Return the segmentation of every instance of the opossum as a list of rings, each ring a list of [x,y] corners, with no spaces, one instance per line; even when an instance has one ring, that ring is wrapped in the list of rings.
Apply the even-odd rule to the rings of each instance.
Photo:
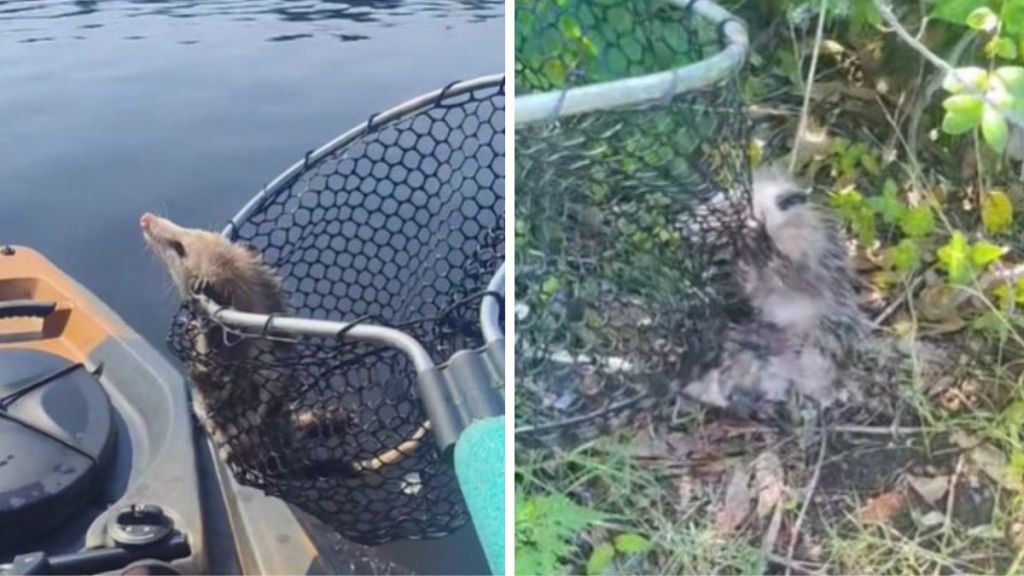
[[[683,389],[688,395],[723,408],[741,399],[747,403],[782,401],[794,390],[826,407],[851,391],[844,388],[843,370],[856,359],[857,348],[870,331],[868,322],[857,305],[846,248],[836,226],[824,212],[810,203],[807,192],[782,172],[768,168],[754,173],[751,200],[752,224],[747,231],[746,246],[736,257],[735,272],[740,295],[750,306],[753,316],[729,326],[718,362]]]
[[[289,371],[296,352],[290,343],[263,338],[233,337],[218,326],[205,331],[192,330],[193,346],[203,359],[188,362],[187,370],[194,385],[194,409],[204,428],[219,448],[219,456],[226,463],[249,469],[255,468],[265,475],[283,474],[289,477],[315,476],[329,474],[354,475],[375,471],[400,461],[418,448],[429,430],[429,422],[425,422],[404,442],[365,460],[341,462],[288,462],[298,442],[316,442],[312,436],[325,429],[332,434],[344,434],[350,417],[339,405],[313,409],[297,406],[299,387]],[[285,299],[280,279],[255,251],[209,231],[182,227],[164,218],[146,212],[139,220],[145,241],[167,269],[183,301],[202,294],[217,304],[245,312],[270,315],[286,313]]]

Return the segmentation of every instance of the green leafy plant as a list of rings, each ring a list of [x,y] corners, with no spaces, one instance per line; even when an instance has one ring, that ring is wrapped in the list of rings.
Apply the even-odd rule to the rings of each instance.
[[[939,249],[936,254],[939,262],[946,272],[950,282],[954,284],[965,284],[998,259],[1006,252],[1006,248],[995,245],[983,240],[970,243],[962,232],[956,231],[952,235],[947,243]]]
[[[898,197],[898,188],[893,181],[887,179],[881,194],[865,197],[852,186],[844,188],[832,196],[830,203],[843,220],[847,222],[861,244],[869,248],[878,242],[879,220],[890,236],[897,232],[905,236],[901,249],[906,257],[910,252],[909,243],[930,236],[935,230],[935,218],[933,209],[927,204],[909,205]]]
[[[830,197],[831,206],[846,224],[863,247],[871,248],[881,244],[885,262],[899,276],[904,277],[932,259],[932,250],[942,239],[936,225],[935,209],[928,203],[908,204],[901,196],[898,186],[890,179],[885,182],[879,194],[864,196],[852,186],[844,187]],[[956,285],[966,284],[1007,253],[1006,248],[984,240],[969,242],[964,232],[954,231],[944,243],[934,251],[934,256],[950,283]],[[997,190],[989,193],[983,200],[981,214],[985,230],[993,234],[1006,232],[1013,223],[1013,206],[1007,195]],[[833,160],[843,169],[843,156],[834,156]],[[856,146],[841,146],[836,149],[844,153]],[[858,157],[864,156],[864,152],[858,152]]]
[[[998,61],[1016,61],[1021,54],[1021,46],[1024,41],[1024,3],[1019,0],[1008,0],[990,3],[979,0],[945,0],[937,3],[932,12],[933,17],[957,24],[961,24],[981,34],[987,39],[982,50],[988,62],[987,69],[974,65],[955,68],[945,79],[942,86],[950,95],[943,101],[944,115],[941,126],[943,131],[952,135],[964,134],[980,128],[981,136],[990,149],[1000,154],[1005,151],[1009,140],[1009,130],[1006,114],[1011,111],[1019,116],[1024,109],[1024,67],[1013,65],[996,66]]]
[[[515,511],[515,535],[516,573],[524,575],[549,574],[561,573],[566,563],[577,551],[576,538],[585,527],[599,522],[606,518],[603,514],[578,505],[563,494],[533,495],[517,493]]]
[[[854,177],[862,171],[872,175],[878,175],[880,171],[878,154],[862,142],[851,142],[843,138],[836,137],[830,143],[827,161],[833,166],[839,179],[844,180]]]
[[[982,201],[981,214],[983,226],[986,233],[995,235],[1008,233],[1013,223],[1014,214],[1013,205],[1006,193],[1000,190],[991,190],[985,196]]]
[[[616,557],[618,555],[645,554],[652,548],[651,543],[641,535],[633,533],[624,533],[618,535],[610,542],[603,543],[594,548],[586,565],[587,575],[597,575],[603,573]]]
[[[1005,151],[1010,136],[1005,111],[1012,110],[1018,113],[1024,110],[1024,66],[1006,66],[995,69],[992,73],[977,67],[961,68],[950,74],[943,83],[943,88],[952,94],[943,101],[945,112],[941,128],[948,134],[959,135],[980,127],[983,139],[994,152],[1001,153]]]

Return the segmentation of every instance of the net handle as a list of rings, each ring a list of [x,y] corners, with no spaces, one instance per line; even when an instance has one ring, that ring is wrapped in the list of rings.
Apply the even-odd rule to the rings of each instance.
[[[350,338],[397,349],[409,357],[418,372],[435,369],[435,365],[425,348],[413,337],[397,329],[364,323],[353,323],[243,312],[218,305],[205,296],[195,296],[208,315],[216,322],[251,333],[302,335],[314,337],[335,338],[341,335],[346,338]]]
[[[690,91],[716,83],[739,69],[745,61],[749,48],[749,38],[745,26],[731,13],[709,0],[665,0],[682,9],[689,9],[709,23],[720,27],[723,49],[712,57],[671,70],[561,90],[555,90],[516,97],[514,112],[516,126],[589,112],[643,104]]]

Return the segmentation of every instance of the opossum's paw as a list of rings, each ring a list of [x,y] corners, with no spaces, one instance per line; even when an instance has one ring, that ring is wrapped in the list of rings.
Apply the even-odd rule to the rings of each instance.
[[[333,405],[300,409],[292,414],[292,426],[297,432],[299,437],[304,439],[328,437],[344,433],[349,424],[349,418],[347,412],[339,406]]]

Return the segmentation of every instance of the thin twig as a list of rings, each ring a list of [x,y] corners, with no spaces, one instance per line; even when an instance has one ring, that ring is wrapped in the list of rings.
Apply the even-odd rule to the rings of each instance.
[[[924,275],[919,275],[912,280],[909,286],[880,313],[872,322],[873,326],[876,328],[880,327],[884,321],[896,311],[920,286],[924,279]]]
[[[781,502],[777,502],[773,508],[772,515],[767,529],[764,536],[761,549],[762,555],[766,560],[770,559],[773,550],[778,539],[778,535],[781,527],[782,511],[782,507]]]
[[[954,472],[950,479],[949,483],[943,530],[942,544],[941,548],[945,549],[948,542],[952,521],[952,516],[955,502],[957,481],[962,472],[964,460],[963,453],[958,458]],[[940,571],[937,566],[936,574]]]
[[[805,563],[792,560],[773,553],[770,553],[765,556],[771,562],[783,566],[796,573],[811,576],[823,575],[827,572],[813,569]]]
[[[790,37],[793,47],[794,56],[795,62],[799,63],[803,61],[803,54],[796,36],[796,31],[793,19],[787,14],[786,19],[789,27]],[[799,78],[799,74],[796,74],[797,78]]]
[[[1012,267],[995,270],[989,272],[979,279],[980,290],[980,294],[993,289],[997,287],[1001,284],[1012,284],[1024,277],[1024,264],[1019,264]],[[968,300],[977,295],[973,292],[964,290],[954,300],[954,306],[959,306],[963,304]]]
[[[919,97],[917,105],[912,110],[907,132],[908,146],[912,154],[916,154],[920,122],[924,114],[924,110],[930,102],[936,91],[940,89],[943,79],[942,75],[937,75],[930,80]],[[968,31],[958,41],[948,53],[947,62],[954,64],[959,64],[961,57],[969,45],[976,37],[976,32]]]
[[[934,431],[934,428],[922,427],[867,426],[860,425],[834,425],[827,428],[829,432],[868,435],[876,435],[889,436],[922,434],[930,431]]]
[[[789,171],[791,173],[795,170],[801,141],[807,128],[811,95],[813,87],[822,38],[827,9],[827,0],[821,0],[819,17],[816,30],[815,43],[813,49],[810,69],[808,75],[800,119],[798,126],[796,138],[791,155]]]
[[[806,493],[795,525],[791,534],[786,559],[786,570],[785,575],[790,576],[792,567],[793,557],[804,519],[808,510],[819,480],[822,467],[827,450],[827,443],[828,435],[826,431],[822,430],[821,435],[821,442],[818,456],[812,477],[805,491]]]
[[[808,429],[813,432],[841,433],[850,434],[890,436],[905,435],[915,435],[940,430],[933,427],[909,427],[887,426],[847,425],[840,424],[812,428]],[[727,428],[729,432],[736,435],[749,433],[760,434],[776,434],[779,429],[766,425],[744,425]]]

